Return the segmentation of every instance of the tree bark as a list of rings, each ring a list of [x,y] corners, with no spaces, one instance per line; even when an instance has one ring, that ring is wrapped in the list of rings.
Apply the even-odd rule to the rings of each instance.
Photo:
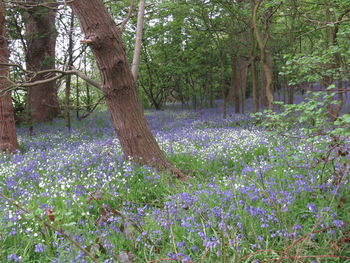
[[[132,66],[131,71],[132,69],[132,74],[136,83],[137,80],[138,72],[138,68],[140,63],[141,51],[142,40],[143,32],[144,17],[145,9],[145,0],[139,0],[139,4],[138,9],[139,7],[137,21],[136,36],[134,52]]]
[[[65,99],[65,108],[66,126],[69,132],[71,132],[71,103],[70,99],[71,93],[71,89],[72,75],[68,74],[66,78]],[[67,66],[68,70],[72,69],[73,67],[73,48],[74,42],[73,38],[74,24],[74,13],[70,13],[70,25],[68,35],[69,40],[68,47],[68,61]]]
[[[261,33],[258,27],[257,20],[257,12],[262,1],[263,0],[258,0],[255,2],[251,0],[253,8],[252,9],[252,23],[254,30],[256,38],[260,51],[260,60],[262,63],[265,81],[264,94],[267,96],[263,99],[266,100],[266,104],[267,108],[272,110],[273,108],[274,94],[273,85],[272,57],[271,53],[267,50],[266,45],[268,37],[268,32],[265,32],[265,36],[263,40]]]
[[[178,178],[183,179],[187,178],[176,167],[169,163],[156,141],[148,126],[136,93],[136,85],[129,66],[121,36],[120,30],[115,24],[104,5],[102,0],[76,0],[69,3],[80,22],[81,27],[84,32],[86,39],[82,41],[90,46],[95,57],[102,77],[102,90],[104,94],[113,125],[115,129],[125,156],[140,164],[150,166],[162,170],[170,169]]]
[[[251,66],[252,82],[252,92],[254,112],[255,113],[259,111],[259,98],[257,82],[257,74],[256,63],[255,58],[253,58]]]
[[[27,49],[26,60],[27,68],[32,71],[37,71],[55,68],[55,58],[56,32],[55,22],[56,10],[41,6],[37,6],[26,10],[24,17],[26,28]],[[32,120],[38,122],[49,121],[58,116],[60,110],[57,95],[56,81],[51,82],[28,88],[28,109]],[[51,76],[40,74],[31,79],[33,81],[43,80]],[[34,3],[46,3],[47,5],[48,0],[35,0]],[[54,7],[55,0],[50,0]]]
[[[286,86],[288,93],[287,100],[287,104],[293,104],[294,102],[294,91],[295,87],[293,86],[288,85],[288,84],[287,82]]]
[[[258,83],[257,77],[258,77],[257,73],[256,60],[256,55],[257,45],[254,32],[254,28],[252,25],[250,35],[251,46],[250,57],[251,67],[252,87],[252,93],[253,109],[254,113],[258,112],[259,110],[259,100],[258,87],[257,83]]]
[[[7,79],[9,76],[9,67],[5,66],[0,66],[0,151],[5,151],[12,152],[16,151],[19,147],[17,139],[16,130],[15,124],[14,111],[12,103],[11,93],[9,92],[2,94],[1,91],[9,86],[9,83]],[[2,0],[0,0],[0,59],[1,63],[9,63],[9,55],[8,42],[6,34],[5,20],[4,9]]]
[[[237,57],[235,56],[232,57],[231,66],[231,87],[228,94],[228,98],[229,100],[233,100],[234,105],[235,113],[240,113],[241,105],[241,91],[239,82],[240,82],[239,66],[238,64]]]

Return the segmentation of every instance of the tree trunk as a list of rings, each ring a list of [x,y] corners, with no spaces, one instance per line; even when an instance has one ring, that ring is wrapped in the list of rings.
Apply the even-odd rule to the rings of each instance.
[[[250,33],[251,48],[250,55],[251,70],[252,84],[252,94],[253,110],[256,114],[259,110],[259,99],[258,88],[257,81],[258,83],[257,77],[256,56],[257,45],[255,36],[254,31],[254,27],[252,27]]]
[[[76,0],[69,3],[80,22],[81,27],[85,34],[86,38],[83,42],[90,46],[95,57],[102,77],[102,88],[111,117],[112,122],[117,134],[125,156],[140,164],[151,166],[161,170],[170,169],[178,178],[185,179],[186,177],[177,168],[170,164],[161,150],[149,128],[136,93],[136,85],[131,72],[127,59],[119,28],[115,24],[104,5],[102,0]]]
[[[228,93],[227,99],[230,101],[233,101],[234,105],[235,113],[240,113],[241,99],[240,101],[241,96],[240,91],[241,93],[241,89],[239,87],[239,77],[238,70],[239,72],[237,58],[236,56],[232,56],[231,61],[231,87]]]
[[[241,99],[241,113],[245,114],[245,109],[246,93],[247,83],[248,65],[248,61],[244,58],[240,58],[239,63],[239,78],[240,82],[239,83]]]
[[[8,92],[4,94],[1,93],[2,90],[8,87],[10,83],[6,80],[9,76],[9,68],[6,66],[0,66],[0,151],[6,151],[13,152],[19,148],[16,133],[15,121],[14,116],[14,111],[12,103],[11,92]],[[9,54],[8,43],[6,34],[5,21],[4,9],[2,0],[0,0],[0,61],[3,63],[9,63]]]
[[[252,23],[254,30],[256,38],[260,51],[260,60],[262,64],[264,75],[265,84],[264,91],[266,103],[267,108],[272,110],[273,108],[274,95],[273,84],[272,58],[271,53],[267,50],[266,45],[268,37],[268,32],[265,32],[265,39],[262,38],[261,33],[258,27],[257,22],[257,12],[262,0],[255,1],[257,2],[252,1],[253,8],[252,9]]]
[[[258,93],[257,78],[257,74],[256,63],[255,58],[253,58],[251,66],[252,80],[252,92],[254,112],[255,113],[259,111],[259,100]]]
[[[142,40],[143,32],[144,17],[145,9],[145,0],[140,0],[138,8],[139,8],[138,12],[137,23],[136,36],[134,52],[132,66],[131,71],[132,69],[132,74],[136,83],[137,80],[138,72],[138,68],[140,63],[141,51]]]
[[[34,71],[38,71],[55,68],[55,56],[56,34],[55,22],[56,10],[41,6],[37,6],[26,10],[24,17],[26,27],[27,49],[26,59],[27,69]],[[56,82],[52,81],[47,83],[28,88],[28,110],[30,111],[31,119],[36,122],[49,121],[58,116],[59,112],[59,107],[57,93]],[[30,80],[35,81],[45,79],[49,76],[41,74]],[[47,5],[48,0],[35,0],[34,3],[46,3]],[[52,0],[51,3],[56,2]]]
[[[71,93],[71,85],[72,77],[69,73],[66,78],[65,99],[65,104],[66,126],[69,132],[71,132],[71,103],[70,99]],[[71,13],[70,22],[70,26],[68,35],[69,39],[68,48],[68,62],[67,66],[68,70],[72,69],[73,65],[73,47],[74,43],[73,41],[74,21],[74,15],[75,14]]]
[[[286,86],[288,93],[287,100],[287,104],[293,104],[294,102],[294,91],[295,87],[288,85],[288,84],[287,82]]]

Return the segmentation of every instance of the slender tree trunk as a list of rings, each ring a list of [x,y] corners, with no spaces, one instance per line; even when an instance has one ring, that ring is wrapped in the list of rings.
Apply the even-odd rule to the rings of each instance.
[[[240,108],[241,104],[240,97],[241,99],[239,84],[239,80],[238,71],[239,71],[238,67],[237,56],[233,55],[231,59],[231,86],[227,96],[227,100],[229,101],[233,101],[234,105],[235,113],[240,113]]]
[[[337,86],[338,87],[327,91],[330,93],[338,91],[338,99],[339,103],[336,105],[332,104],[328,106],[328,110],[329,116],[331,121],[335,121],[338,117],[340,111],[343,104],[343,97],[341,89],[342,89],[342,81],[341,72],[339,72],[339,76]],[[339,28],[337,24],[333,27],[326,27],[327,41],[327,48],[338,45],[337,40],[337,33]],[[341,54],[338,52],[336,52],[333,57],[334,57],[334,61],[328,65],[328,68],[334,71],[338,71],[341,66]],[[333,74],[329,74],[328,76],[324,77],[324,83],[326,89],[335,82],[335,78]],[[334,19],[330,9],[328,1],[325,1],[326,15],[325,17],[326,21],[333,21]],[[339,20],[343,19],[340,16]]]
[[[254,27],[252,26],[250,34],[251,47],[250,56],[251,67],[252,87],[252,91],[253,109],[254,113],[258,112],[259,110],[259,104],[257,80],[257,74],[256,59],[256,55],[257,45],[254,32]]]
[[[239,83],[241,99],[241,113],[245,114],[245,108],[246,94],[247,82],[248,66],[248,62],[246,59],[242,58],[238,61],[240,62],[239,69],[239,75],[240,83]]]
[[[80,102],[80,95],[79,84],[79,80],[80,79],[76,78],[76,117],[78,121],[80,117],[80,110],[79,112]]]
[[[84,42],[90,46],[95,57],[102,77],[102,88],[111,117],[112,122],[117,134],[125,156],[139,163],[160,169],[170,169],[178,178],[185,179],[186,176],[181,173],[177,168],[170,164],[161,150],[149,128],[137,96],[136,89],[136,85],[129,66],[121,37],[121,33],[115,24],[104,5],[102,0],[76,0],[69,3],[80,22],[81,27],[85,34],[86,38]]]
[[[36,6],[27,10],[24,16],[26,27],[27,48],[26,61],[27,67],[29,70],[36,71],[55,68],[55,56],[56,34],[55,21],[56,11],[53,9],[41,6]],[[49,121],[58,116],[59,112],[59,107],[57,93],[56,82],[52,81],[47,83],[35,86],[28,89],[28,108],[33,121],[38,122]],[[55,7],[55,0],[35,0],[34,3],[53,3],[53,7]],[[42,74],[34,77],[31,81],[36,81],[47,78],[47,75]]]
[[[251,63],[252,82],[252,91],[253,101],[254,113],[258,112],[259,110],[259,101],[258,92],[257,79],[257,75],[256,62],[254,57]]]
[[[296,88],[287,84],[286,86],[288,93],[287,100],[287,104],[293,104],[294,102],[294,89]]]
[[[145,0],[139,0],[137,24],[136,32],[136,36],[134,52],[132,66],[131,70],[134,78],[135,82],[137,81],[138,72],[138,68],[140,63],[141,51],[142,40],[143,32],[144,17],[145,9]]]
[[[9,86],[9,83],[7,79],[9,76],[9,68],[5,66],[0,66],[0,151],[7,151],[12,152],[18,149],[19,147],[17,139],[14,115],[14,111],[12,103],[11,92],[8,92],[4,94],[1,91]],[[4,1],[0,0],[0,61],[3,63],[9,63],[9,54],[8,43],[6,34],[5,19],[3,2]]]
[[[66,126],[69,132],[71,131],[71,105],[70,101],[71,91],[71,83],[72,77],[69,73],[66,78],[65,100],[65,107],[66,113],[65,111],[66,119]],[[68,48],[68,69],[72,69],[73,65],[73,45],[74,45],[73,41],[74,21],[74,13],[71,13],[70,21],[69,36],[68,34],[69,39]]]

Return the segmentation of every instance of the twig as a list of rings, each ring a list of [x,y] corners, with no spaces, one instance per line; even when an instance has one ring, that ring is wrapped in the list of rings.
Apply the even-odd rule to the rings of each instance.
[[[297,260],[301,258],[337,258],[346,259],[350,259],[350,257],[345,256],[329,255],[316,255],[312,256],[291,256],[280,258],[278,258],[270,259],[263,262],[268,262],[277,261],[285,259],[295,259]]]
[[[178,261],[180,260],[172,259],[158,259],[149,261],[145,262],[147,263],[151,263],[163,261]],[[190,263],[194,263],[195,262],[189,261],[186,262]]]

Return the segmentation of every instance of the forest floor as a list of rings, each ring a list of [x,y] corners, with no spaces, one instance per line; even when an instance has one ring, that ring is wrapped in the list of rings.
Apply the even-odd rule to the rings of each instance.
[[[221,118],[221,109],[207,109],[198,111],[185,110],[159,111],[146,111],[149,123],[160,145],[172,162],[192,177],[188,182],[177,181],[167,174],[160,174],[151,168],[135,166],[129,161],[123,159],[120,146],[110,122],[107,113],[98,113],[80,122],[74,122],[72,132],[68,133],[62,120],[34,127],[34,135],[29,137],[27,128],[19,128],[21,152],[12,156],[0,155],[0,184],[2,197],[0,197],[0,262],[170,262],[285,262],[350,262],[350,202],[348,172],[340,178],[335,176],[338,167],[349,161],[349,156],[329,162],[322,162],[322,157],[328,151],[306,140],[273,135],[261,128],[255,126],[247,115],[232,115],[226,119]]]

